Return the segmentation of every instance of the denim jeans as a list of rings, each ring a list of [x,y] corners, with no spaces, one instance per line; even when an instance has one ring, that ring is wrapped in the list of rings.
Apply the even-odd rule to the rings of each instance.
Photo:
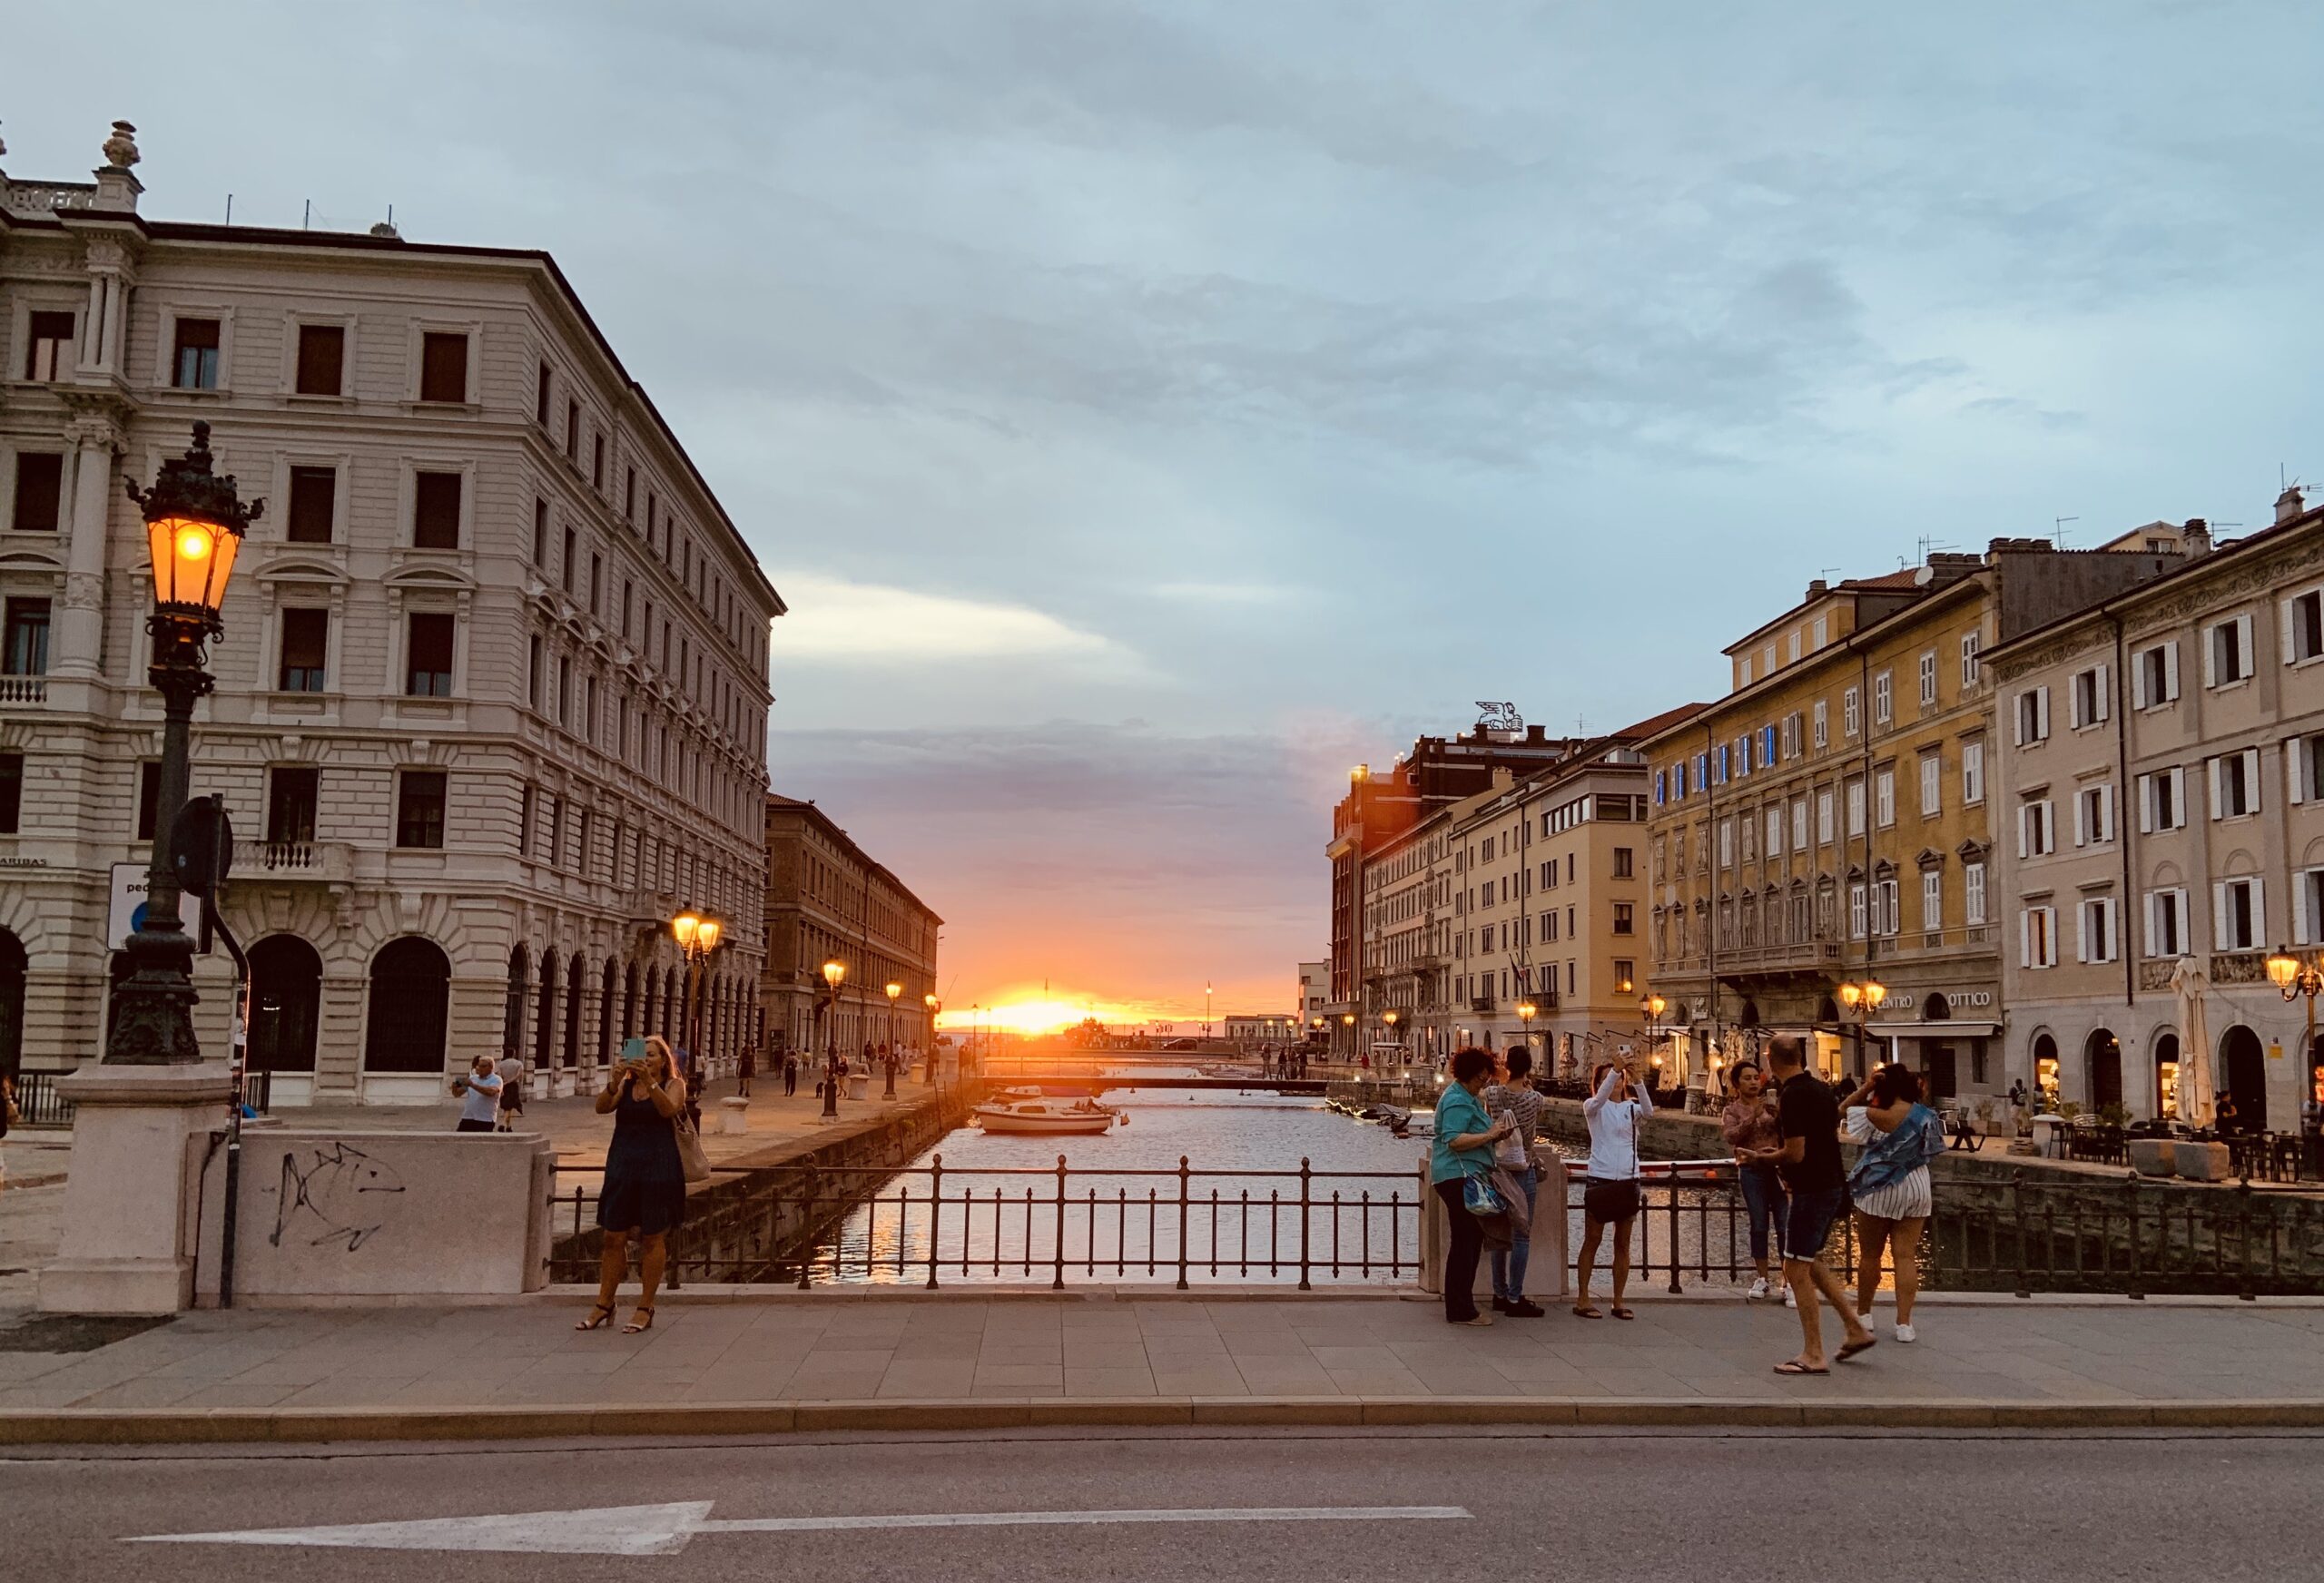
[[[1751,1255],[1756,1263],[1768,1259],[1770,1220],[1774,1224],[1777,1256],[1781,1254],[1785,1242],[1785,1221],[1787,1195],[1778,1172],[1771,1166],[1747,1165],[1738,1169],[1738,1178],[1748,1214]]]
[[[1496,1297],[1513,1302],[1521,1298],[1530,1254],[1530,1239],[1519,1236],[1509,1251],[1493,1250],[1490,1255],[1492,1282]],[[1539,1171],[1530,1166],[1521,1172],[1513,1173],[1522,1188],[1528,1206],[1528,1220],[1538,1201]]]

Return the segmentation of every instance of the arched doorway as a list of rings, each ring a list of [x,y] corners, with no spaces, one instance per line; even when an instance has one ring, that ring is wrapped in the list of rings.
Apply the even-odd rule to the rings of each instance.
[[[2036,1098],[2045,1109],[2057,1102],[2060,1080],[2057,1048],[2053,1037],[2042,1032],[2033,1041],[2032,1051]]]
[[[2093,1031],[2085,1041],[2084,1057],[2091,1106],[2093,1110],[2122,1104],[2122,1078],[2119,1039],[2110,1030],[2101,1027]]]
[[[623,976],[623,991],[620,1027],[621,1037],[625,1040],[638,1033],[638,968],[634,960],[625,965]]]
[[[2247,1132],[2264,1132],[2268,1126],[2264,1052],[2258,1034],[2240,1023],[2227,1030],[2220,1043],[2220,1067],[2223,1089],[2233,1096],[2239,1126]]]
[[[530,961],[528,949],[519,942],[510,950],[507,986],[504,1016],[503,1055],[510,1057],[520,1057],[523,1051],[525,1010],[529,990]]]
[[[583,957],[577,951],[569,959],[566,978],[567,1001],[562,1055],[562,1066],[569,1070],[577,1065],[587,984]]]
[[[2175,1032],[2165,1031],[2157,1036],[2154,1045],[2154,1117],[2169,1120],[2177,1115],[2181,1068],[2181,1047],[2179,1037]]]
[[[449,962],[444,952],[432,940],[409,935],[390,941],[372,959],[364,1063],[366,1072],[433,1074],[444,1070],[448,1027]]]
[[[659,997],[659,973],[649,967],[645,973],[645,990],[642,1019],[635,1026],[634,1031],[635,1037],[644,1037],[658,1031],[656,1020]]]
[[[315,1068],[320,1001],[322,967],[319,955],[308,941],[295,935],[276,934],[257,941],[249,951],[250,989],[249,1067],[254,1072],[312,1073]]]
[[[23,944],[15,932],[0,928],[0,1076],[16,1077],[21,1071],[22,1038],[28,959]]]
[[[554,1069],[557,981],[559,974],[559,959],[552,949],[543,955],[540,983],[537,995],[536,1025],[531,1071],[545,1074]]]
[[[602,1067],[609,1063],[612,1052],[615,1010],[617,981],[615,965],[610,958],[602,966],[600,1005],[596,1046],[591,1061],[592,1067]]]

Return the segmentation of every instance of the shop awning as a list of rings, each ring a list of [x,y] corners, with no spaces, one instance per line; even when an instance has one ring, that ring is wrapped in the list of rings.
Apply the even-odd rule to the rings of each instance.
[[[1900,1037],[1929,1039],[1989,1037],[1996,1036],[2001,1029],[1998,1022],[1955,1019],[1941,1019],[1930,1021],[1875,1022],[1866,1028],[1867,1036],[1876,1037]]]

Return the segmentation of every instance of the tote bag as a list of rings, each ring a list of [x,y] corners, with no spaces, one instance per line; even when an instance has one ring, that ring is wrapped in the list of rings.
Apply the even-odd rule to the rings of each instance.
[[[690,1184],[706,1181],[712,1174],[710,1163],[694,1126],[690,1123],[682,1108],[673,1120],[684,1180]]]

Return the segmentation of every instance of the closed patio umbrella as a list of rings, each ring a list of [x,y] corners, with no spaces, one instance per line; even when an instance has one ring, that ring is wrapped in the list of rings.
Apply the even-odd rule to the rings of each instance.
[[[2171,986],[2179,1001],[2181,1041],[2181,1068],[2178,1086],[2179,1119],[2198,1129],[2212,1124],[2215,1096],[2204,998],[2209,987],[2207,977],[2192,957],[2181,958],[2173,970]]]

